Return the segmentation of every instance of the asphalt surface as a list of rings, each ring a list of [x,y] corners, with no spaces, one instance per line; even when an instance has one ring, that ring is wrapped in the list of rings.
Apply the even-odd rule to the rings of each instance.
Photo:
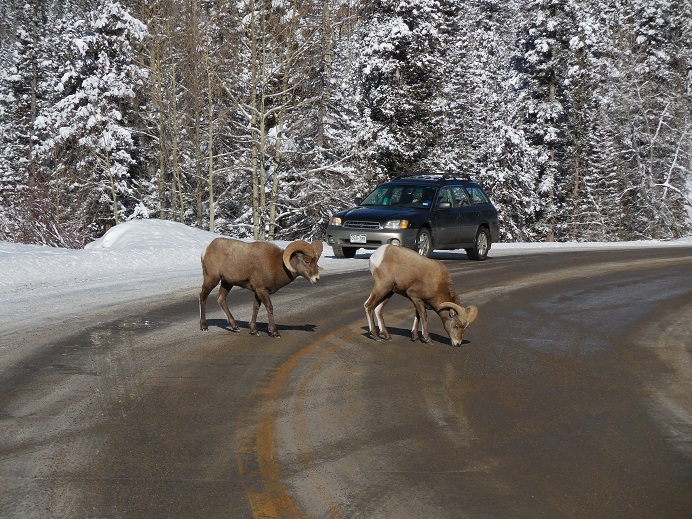
[[[477,304],[480,316],[466,332],[463,346],[452,348],[436,315],[429,314],[434,345],[409,342],[413,307],[404,297],[394,296],[384,312],[393,340],[377,342],[367,338],[363,304],[373,284],[364,259],[362,273],[323,276],[318,286],[296,281],[272,297],[281,339],[247,335],[252,295],[234,288],[228,302],[241,327],[241,333],[228,332],[212,291],[207,310],[210,331],[199,332],[196,292],[157,307],[132,307],[56,330],[47,322],[29,320],[27,333],[2,347],[26,353],[0,357],[0,517],[172,518],[176,517],[449,518],[690,518],[692,510],[692,247],[492,257],[484,262],[466,261],[463,254],[438,254],[451,270],[464,304]],[[260,309],[260,325],[266,326],[266,314]]]

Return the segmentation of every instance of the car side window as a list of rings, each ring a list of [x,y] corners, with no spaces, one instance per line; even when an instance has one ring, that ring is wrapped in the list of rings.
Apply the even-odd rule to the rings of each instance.
[[[479,187],[473,186],[471,187],[467,187],[466,189],[472,201],[473,205],[479,205],[486,204],[490,203],[488,199],[482,190]]]
[[[451,189],[449,187],[445,187],[440,190],[437,203],[438,205],[441,203],[445,202],[450,203],[450,206],[454,206],[452,204],[453,198]]]
[[[456,208],[471,205],[470,199],[466,191],[463,187],[459,186],[454,186],[450,189],[452,190],[453,201],[452,206]]]

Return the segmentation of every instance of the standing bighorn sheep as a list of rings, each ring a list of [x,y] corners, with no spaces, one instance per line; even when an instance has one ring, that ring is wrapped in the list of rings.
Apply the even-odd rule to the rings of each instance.
[[[224,312],[232,331],[239,331],[239,327],[229,310],[226,301],[229,291],[236,285],[254,292],[255,297],[250,325],[250,333],[257,336],[256,319],[260,305],[264,303],[268,317],[268,334],[273,337],[280,337],[274,320],[273,307],[269,296],[301,275],[314,285],[319,279],[319,268],[317,264],[323,249],[323,242],[315,241],[311,244],[301,240],[290,243],[284,250],[269,242],[247,242],[226,238],[216,238],[207,247],[202,255],[203,284],[199,295],[200,317],[200,327],[203,331],[208,329],[205,314],[206,299],[211,291],[220,283],[217,301]]]
[[[390,245],[383,245],[372,254],[369,260],[370,267],[374,280],[374,287],[369,297],[364,304],[371,336],[375,339],[391,339],[382,315],[383,308],[395,292],[403,295],[413,302],[416,311],[412,329],[412,341],[418,340],[419,321],[422,325],[423,342],[432,343],[428,330],[426,308],[432,309],[439,315],[443,325],[449,336],[453,346],[461,346],[464,331],[477,317],[478,310],[476,306],[461,307],[459,298],[455,293],[450,275],[446,267],[439,261],[426,258],[407,248]],[[373,312],[377,319],[379,334],[375,328]]]

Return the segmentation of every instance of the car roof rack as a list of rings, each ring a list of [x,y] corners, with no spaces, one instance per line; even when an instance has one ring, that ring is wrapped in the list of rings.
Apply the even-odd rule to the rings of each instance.
[[[470,176],[467,174],[434,173],[412,173],[408,174],[400,174],[392,180],[409,179],[421,179],[442,181],[443,180],[471,180]]]

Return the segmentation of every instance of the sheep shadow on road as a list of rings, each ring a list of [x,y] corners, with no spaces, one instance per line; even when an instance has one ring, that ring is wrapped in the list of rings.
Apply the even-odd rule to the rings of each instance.
[[[313,324],[293,325],[277,324],[277,328],[280,333],[284,331],[300,331],[315,332],[317,326]],[[231,331],[227,321],[224,319],[208,319],[207,322],[209,328],[213,327]],[[268,335],[268,323],[258,322],[257,325],[257,329],[260,335]],[[249,321],[236,320],[241,332],[245,330],[249,331]]]
[[[411,330],[402,328],[392,327],[387,327],[388,330],[392,339],[388,341],[384,340],[376,341],[383,344],[388,343],[401,342],[401,339],[395,339],[395,337],[401,337],[406,339],[406,342],[411,342]],[[433,342],[432,345],[441,344],[451,347],[451,343],[450,338],[430,331],[430,336]],[[373,340],[370,334],[368,326],[363,326],[360,328],[365,332],[360,335],[370,340]],[[470,343],[468,339],[463,339],[462,346]],[[420,339],[415,343],[425,345]]]

